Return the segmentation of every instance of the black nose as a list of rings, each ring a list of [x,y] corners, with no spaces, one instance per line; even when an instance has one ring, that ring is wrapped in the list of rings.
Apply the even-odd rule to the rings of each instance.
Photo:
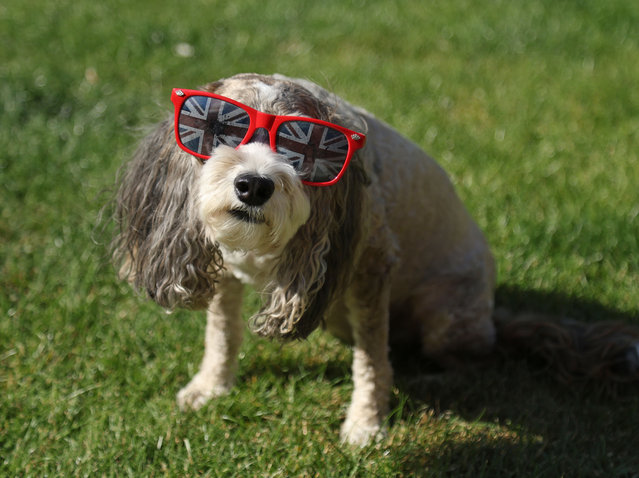
[[[266,177],[259,176],[252,174],[244,174],[237,176],[234,182],[236,196],[244,203],[250,206],[259,206],[264,204],[272,195],[274,191],[274,184],[272,180]]]

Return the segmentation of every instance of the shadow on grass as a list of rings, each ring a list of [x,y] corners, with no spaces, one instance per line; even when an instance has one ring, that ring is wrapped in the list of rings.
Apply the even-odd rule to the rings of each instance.
[[[434,449],[415,450],[407,456],[398,457],[407,476],[418,476],[425,466],[443,476],[614,476],[639,477],[639,457],[636,446],[636,432],[639,428],[639,384],[611,386],[599,383],[564,384],[554,379],[549,371],[526,359],[517,359],[501,353],[486,361],[453,371],[444,371],[428,361],[415,362],[402,355],[393,357],[396,383],[401,393],[408,397],[402,411],[402,419],[414,423],[428,410],[435,417],[445,417],[448,411],[462,419],[469,428],[488,430],[487,435],[469,440],[460,439],[460,434],[454,434]],[[510,286],[501,286],[497,293],[497,304],[515,311],[526,311],[570,317],[584,321],[611,320],[637,324],[637,316],[608,308],[598,303],[564,296],[560,294],[518,289]]]
[[[458,371],[434,372],[425,368],[416,374],[400,366],[396,366],[396,384],[401,393],[409,398],[403,406],[401,420],[412,426],[419,423],[420,430],[415,431],[416,436],[423,435],[425,427],[436,427],[435,437],[451,433],[435,446],[413,447],[408,455],[404,449],[400,460],[406,475],[410,476],[425,465],[448,472],[452,476],[620,476],[621,470],[639,472],[639,458],[636,447],[636,431],[639,426],[639,397],[636,389],[611,392],[594,385],[569,386],[559,383],[523,361],[497,361],[489,366],[485,364]]]
[[[636,432],[639,428],[639,385],[607,387],[597,383],[566,384],[556,381],[550,372],[531,360],[513,357],[500,353],[484,361],[454,370],[445,370],[427,359],[414,360],[419,351],[406,350],[391,354],[398,393],[391,405],[395,410],[391,425],[406,429],[399,446],[393,446],[388,450],[403,476],[582,476],[639,477],[639,456],[636,445]],[[291,353],[261,355],[245,365],[244,375],[269,376],[294,375],[296,379],[325,381],[334,386],[350,382],[351,376],[348,353],[327,357],[304,350]],[[604,320],[637,323],[637,316],[608,308],[598,303],[565,296],[504,286],[497,291],[497,304],[515,311],[531,311],[589,321]]]
[[[639,310],[632,314],[605,306],[598,302],[590,300],[572,297],[558,292],[554,292],[525,289],[510,285],[500,285],[496,292],[496,303],[498,307],[505,307],[514,311],[523,312],[533,312],[543,314],[550,314],[555,316],[568,317],[578,320],[593,321],[607,320],[639,324]]]

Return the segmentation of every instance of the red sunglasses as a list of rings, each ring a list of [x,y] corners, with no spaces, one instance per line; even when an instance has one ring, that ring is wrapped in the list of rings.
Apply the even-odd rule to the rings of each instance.
[[[263,142],[269,144],[272,151],[284,156],[295,169],[304,184],[316,186],[328,186],[337,182],[343,175],[355,151],[363,147],[366,140],[365,135],[326,121],[300,116],[283,116],[264,113],[231,99],[213,93],[184,89],[173,89],[171,99],[175,107],[175,134],[178,145],[185,151],[203,160],[209,159],[217,146],[226,145],[235,148],[250,142]]]

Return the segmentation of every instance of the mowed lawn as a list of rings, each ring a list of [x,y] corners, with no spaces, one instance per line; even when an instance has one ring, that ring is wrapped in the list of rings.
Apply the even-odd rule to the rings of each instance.
[[[639,2],[626,0],[436,0],[211,1],[27,0],[0,3],[0,476],[298,476],[639,477],[639,388],[557,383],[550,373],[525,360],[499,357],[491,365],[444,372],[429,364],[398,364],[387,439],[360,450],[339,445],[339,428],[351,393],[350,349],[318,331],[306,342],[283,345],[248,336],[242,349],[236,390],[195,413],[179,413],[174,396],[198,368],[202,353],[204,314],[179,310],[169,315],[118,281],[107,248],[113,225],[100,212],[112,195],[116,173],[150,125],[169,114],[171,87],[191,88],[239,72],[279,73],[312,79],[384,119],[440,160],[491,243],[499,266],[498,305],[595,321],[612,319],[639,324]],[[245,312],[248,317],[259,303],[249,290]]]

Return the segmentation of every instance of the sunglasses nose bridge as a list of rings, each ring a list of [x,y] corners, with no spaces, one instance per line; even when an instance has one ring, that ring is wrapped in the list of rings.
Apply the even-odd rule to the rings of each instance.
[[[269,131],[262,127],[255,129],[252,135],[248,140],[247,143],[261,143],[266,145],[270,145],[270,140]]]
[[[262,143],[270,146],[271,142],[272,128],[277,116],[257,111],[255,117],[251,137],[246,139],[246,143]]]

